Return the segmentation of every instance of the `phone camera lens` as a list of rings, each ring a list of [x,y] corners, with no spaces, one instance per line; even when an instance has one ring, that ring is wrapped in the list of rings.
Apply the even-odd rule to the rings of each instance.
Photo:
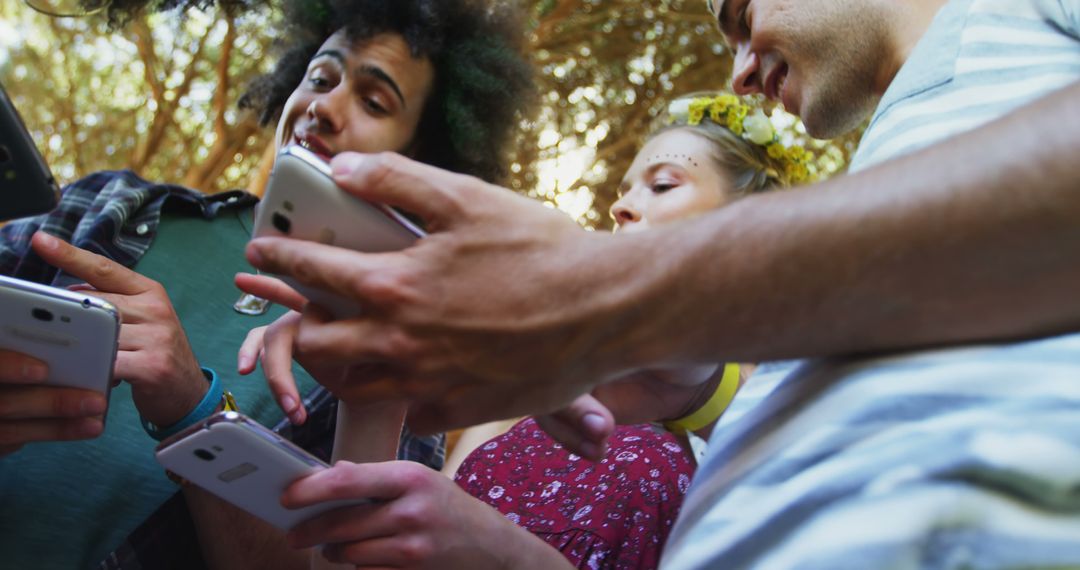
[[[211,461],[215,459],[215,455],[211,452],[205,449],[197,449],[193,452],[195,456],[205,461]]]
[[[272,216],[272,225],[279,231],[284,234],[289,234],[291,229],[291,222],[289,218],[279,213],[275,212]]]
[[[31,313],[34,318],[41,321],[48,322],[53,320],[54,316],[51,312],[45,309],[39,308],[34,308]]]

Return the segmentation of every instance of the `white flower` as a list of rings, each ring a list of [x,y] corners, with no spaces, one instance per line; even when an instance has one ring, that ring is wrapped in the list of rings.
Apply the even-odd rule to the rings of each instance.
[[[774,136],[774,129],[769,119],[761,109],[757,109],[754,113],[744,119],[743,124],[746,138],[752,142],[759,145],[763,145],[773,140]]]
[[[677,120],[686,120],[689,115],[689,108],[692,100],[688,98],[678,99],[670,103],[667,112],[670,117]]]

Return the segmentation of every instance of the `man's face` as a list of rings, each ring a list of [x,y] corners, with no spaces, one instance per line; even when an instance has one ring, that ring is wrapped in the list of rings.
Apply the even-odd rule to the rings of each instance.
[[[711,0],[722,32],[735,53],[732,90],[741,95],[761,93],[770,99],[781,102],[787,111],[800,116],[810,134],[820,138],[833,137],[855,128],[874,109],[879,97],[884,62],[888,56],[887,40],[891,36],[887,19],[875,5],[867,0]]]
[[[397,34],[380,34],[362,42],[351,43],[341,31],[327,39],[309,63],[305,76],[286,102],[277,128],[276,143],[278,150],[290,144],[299,144],[327,158],[344,151],[367,152],[395,151],[407,154],[433,84],[434,70],[430,60],[413,58],[404,39]]]

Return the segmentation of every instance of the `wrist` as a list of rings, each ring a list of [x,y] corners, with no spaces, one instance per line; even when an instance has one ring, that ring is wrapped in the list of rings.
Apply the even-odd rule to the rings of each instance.
[[[215,413],[226,403],[232,403],[232,396],[224,390],[220,379],[214,371],[208,368],[202,368],[201,372],[208,387],[197,404],[178,420],[164,425],[154,423],[146,417],[140,417],[143,426],[148,435],[159,441],[163,440]]]
[[[687,362],[679,353],[684,349],[686,323],[666,316],[669,311],[649,311],[641,308],[679,303],[680,288],[686,285],[679,274],[683,256],[677,254],[680,249],[664,227],[642,232],[601,236],[609,242],[592,255],[609,261],[593,275],[602,275],[600,284],[592,288],[599,293],[602,307],[595,322],[602,324],[601,337],[590,357],[597,362],[596,376],[606,382],[626,371]],[[649,269],[643,270],[641,264],[625,263],[626,259],[650,259]]]
[[[181,376],[171,376],[166,381],[154,383],[132,381],[132,398],[141,418],[160,426],[170,425],[178,421],[191,411],[206,395],[210,385],[204,371],[195,363],[193,368]]]

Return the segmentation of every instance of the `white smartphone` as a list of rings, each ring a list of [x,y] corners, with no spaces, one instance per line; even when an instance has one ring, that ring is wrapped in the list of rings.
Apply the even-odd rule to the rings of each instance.
[[[425,234],[422,230],[400,213],[385,205],[371,203],[348,194],[333,181],[330,166],[316,154],[300,146],[294,145],[285,148],[278,155],[264,196],[259,205],[252,237],[283,236],[341,247],[363,252],[381,252],[405,249]],[[311,301],[327,309],[338,319],[358,315],[361,309],[355,301],[329,292],[305,286],[286,276],[282,276],[283,280],[303,294]]]
[[[167,439],[158,445],[155,454],[158,462],[167,469],[209,492],[282,530],[287,530],[304,521],[324,512],[343,507],[369,503],[366,499],[334,501],[294,510],[287,509],[280,504],[281,493],[294,481],[328,467],[325,463],[259,423],[237,412],[220,412]]]
[[[7,277],[0,275],[0,348],[22,353],[46,362],[49,367],[48,384],[87,389],[108,395],[112,385],[113,367],[117,352],[120,317],[116,308],[106,301],[81,293]]]
[[[53,209],[57,204],[60,191],[56,182],[14,106],[0,84],[0,221],[45,213]]]

